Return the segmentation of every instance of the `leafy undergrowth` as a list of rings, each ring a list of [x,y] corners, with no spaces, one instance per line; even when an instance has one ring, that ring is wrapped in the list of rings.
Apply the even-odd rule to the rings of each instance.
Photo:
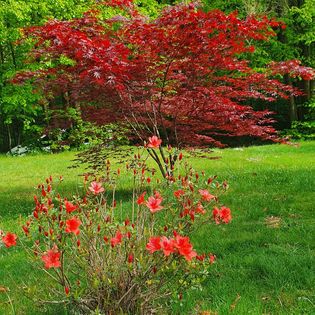
[[[315,195],[315,142],[304,142],[299,147],[280,145],[275,145],[236,149],[216,150],[209,157],[221,157],[217,159],[192,159],[192,164],[198,169],[205,169],[208,175],[218,175],[220,180],[226,179],[230,186],[228,193],[221,197],[222,202],[233,210],[233,222],[228,226],[221,226],[210,231],[201,227],[193,241],[194,246],[199,251],[216,253],[218,259],[210,268],[210,276],[202,291],[194,288],[183,293],[183,299],[174,301],[166,313],[181,314],[248,314],[312,314],[315,309],[315,276],[313,270],[315,259],[315,236],[313,232],[315,227],[314,199]],[[50,174],[54,177],[64,176],[65,180],[59,189],[68,194],[80,190],[81,178],[77,175],[83,173],[83,169],[67,169],[75,153],[64,153],[56,155],[41,155],[11,158],[0,156],[0,228],[17,232],[20,218],[30,213],[33,208],[34,187]],[[36,272],[17,248],[8,251],[0,247],[0,314],[67,314],[66,310],[52,305],[38,308],[33,302],[26,297],[27,289],[26,284],[32,283],[32,275]],[[119,192],[122,201],[128,199],[128,179]]]

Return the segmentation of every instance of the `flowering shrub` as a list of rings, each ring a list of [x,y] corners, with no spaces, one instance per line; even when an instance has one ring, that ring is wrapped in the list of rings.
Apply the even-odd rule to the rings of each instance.
[[[111,162],[107,161],[107,170],[103,177],[84,176],[84,194],[65,199],[55,189],[55,182],[52,177],[46,179],[46,183],[38,185],[38,194],[34,196],[35,207],[33,213],[22,227],[24,235],[17,240],[17,236],[9,232],[3,234],[1,238],[6,247],[14,246],[17,242],[23,245],[39,267],[52,279],[49,298],[55,302],[66,303],[83,313],[98,311],[105,314],[130,313],[151,313],[172,299],[181,297],[185,287],[198,286],[207,275],[208,268],[215,260],[215,255],[211,253],[198,253],[191,238],[196,228],[203,224],[228,224],[231,219],[231,210],[219,203],[218,195],[228,187],[226,183],[220,184],[213,178],[206,178],[204,173],[199,174],[180,158],[180,162],[168,180],[155,179],[155,171],[146,166],[146,160],[139,152],[126,167],[126,174],[122,175],[120,170],[112,170]],[[133,184],[129,202],[121,203],[117,198],[120,180],[131,180]],[[158,149],[161,143],[157,137],[149,139],[149,145],[152,150]]]

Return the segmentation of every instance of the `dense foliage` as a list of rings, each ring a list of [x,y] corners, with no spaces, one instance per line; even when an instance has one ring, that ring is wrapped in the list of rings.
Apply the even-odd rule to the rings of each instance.
[[[251,16],[241,21],[234,13],[227,15],[217,10],[206,12],[200,7],[193,4],[170,7],[162,11],[159,17],[151,20],[139,13],[131,1],[115,1],[107,4],[120,10],[120,14],[107,19],[100,18],[101,11],[88,11],[83,18],[69,21],[52,21],[41,27],[34,27],[26,30],[26,34],[36,38],[36,47],[33,51],[33,57],[50,66],[37,71],[33,71],[21,74],[19,78],[24,80],[31,78],[35,84],[44,90],[48,96],[66,95],[69,105],[80,107],[83,111],[87,104],[97,104],[104,108],[101,116],[99,110],[94,110],[91,119],[95,121],[110,122],[117,121],[128,122],[139,139],[143,141],[149,134],[153,133],[161,137],[165,144],[178,146],[207,144],[222,145],[222,137],[249,136],[272,140],[277,139],[276,132],[271,125],[270,111],[255,111],[250,107],[243,104],[246,100],[258,99],[268,101],[300,95],[298,90],[269,77],[279,75],[304,78],[309,81],[315,74],[311,68],[303,67],[295,60],[280,63],[272,62],[264,70],[251,67],[247,57],[255,51],[254,43],[258,41],[266,41],[276,33],[271,28],[284,27],[281,23],[265,17],[257,19]]]
[[[20,42],[21,36],[21,28],[33,25],[40,25],[52,18],[65,19],[70,19],[81,15],[94,1],[78,0],[39,1],[35,0],[20,1],[10,0],[10,1],[0,1],[0,151],[7,150],[16,145],[26,141],[30,137],[35,136],[39,137],[49,122],[48,118],[50,114],[47,102],[40,102],[40,93],[29,84],[22,86],[13,85],[9,80],[14,76],[16,72],[22,69],[36,68],[36,65],[29,63],[25,63],[26,54],[31,47],[30,41]]]

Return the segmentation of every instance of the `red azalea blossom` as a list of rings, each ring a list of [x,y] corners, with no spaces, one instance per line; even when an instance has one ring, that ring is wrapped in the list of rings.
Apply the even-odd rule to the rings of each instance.
[[[202,197],[202,200],[210,202],[208,201],[210,201],[215,198],[215,196],[210,194],[208,190],[204,190],[200,189],[199,192]]]
[[[216,206],[213,210],[213,217],[216,223],[217,224],[221,224],[219,223],[223,222],[226,224],[230,222],[232,218],[231,214],[231,210],[229,208],[222,206],[219,210]]]
[[[75,205],[70,202],[69,203],[66,199],[65,204],[67,214],[68,213],[70,213],[74,211],[79,207]]]
[[[194,221],[195,217],[195,211],[191,210],[189,211],[189,215],[192,221]]]
[[[146,192],[144,192],[138,197],[137,202],[138,203],[136,204],[141,205],[145,203],[144,195],[145,197]]]
[[[9,232],[4,236],[2,237],[2,241],[7,248],[12,247],[10,246],[14,246],[16,245],[17,235]]]
[[[130,224],[130,220],[128,219],[129,218],[125,219],[124,223],[126,227],[127,226]]]
[[[54,249],[49,250],[42,256],[42,260],[45,264],[45,268],[47,269],[52,268],[59,268],[61,265],[60,258],[61,254],[58,252],[57,247],[52,248]]]
[[[159,237],[151,237],[149,240],[149,241],[146,246],[146,248],[151,254],[155,252],[160,250],[161,248],[161,238]]]
[[[147,147],[152,148],[159,148],[160,144],[161,146],[162,140],[160,139],[156,136],[151,136],[153,137],[149,137],[149,145],[148,143]]]
[[[161,239],[160,244],[161,242],[161,247],[165,256],[169,256],[170,254],[175,252],[174,244],[174,240],[172,239],[168,239],[167,237],[163,236]]]
[[[180,189],[181,190],[178,190],[174,192],[174,196],[178,199],[183,195],[184,195],[184,191]]]
[[[226,224],[230,222],[232,218],[231,214],[231,210],[228,208],[223,206],[222,208],[221,206],[220,217],[221,215],[221,219],[225,224],[226,222]]]
[[[118,230],[116,233],[115,237],[111,238],[110,242],[112,247],[114,247],[122,242],[122,237],[123,237],[122,233]]]
[[[72,218],[66,221],[66,230],[64,230],[68,233],[75,233],[73,234],[78,235],[80,233],[79,226],[80,226],[82,222],[78,219],[75,217]]]
[[[129,254],[128,257],[128,263],[133,263],[134,259],[133,255],[131,254]]]
[[[29,235],[29,231],[28,227],[23,225],[22,228],[26,236]]]
[[[92,193],[93,192],[94,195],[96,195],[102,192],[104,192],[105,189],[103,188],[101,183],[94,181],[92,182],[91,183],[89,189]]]
[[[204,261],[204,260],[206,256],[205,254],[201,254],[203,255],[198,255],[197,254],[196,259],[200,261]]]
[[[203,207],[201,203],[198,203],[197,207],[195,209],[196,212],[201,214],[205,214],[206,212]]]
[[[69,287],[66,286],[64,289],[65,290],[65,294],[68,295],[70,291]]]
[[[185,237],[178,235],[177,235],[175,239],[174,246],[178,249],[179,253],[179,254],[184,256],[186,260],[191,261],[192,259],[193,258],[197,256],[197,253],[193,250],[193,246],[190,243],[189,237]]]
[[[147,202],[146,205],[146,206],[150,209],[151,213],[154,213],[164,208],[161,206],[160,205],[163,200],[163,198],[159,196],[157,197],[150,196],[152,197],[149,197]]]
[[[211,254],[209,256],[209,260],[210,264],[213,264],[215,262],[216,258],[216,256]]]

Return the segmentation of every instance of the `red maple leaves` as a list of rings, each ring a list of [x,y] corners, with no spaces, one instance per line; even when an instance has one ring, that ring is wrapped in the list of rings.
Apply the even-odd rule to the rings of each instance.
[[[106,1],[106,3],[127,10],[126,17],[118,16],[104,21],[99,18],[96,11],[87,13],[83,18],[70,21],[52,21],[43,26],[28,29],[25,34],[37,37],[37,41],[34,56],[45,61],[50,60],[54,62],[55,67],[22,75],[23,79],[31,77],[47,92],[59,95],[67,93],[70,98],[70,103],[81,103],[96,102],[106,109],[106,121],[127,121],[135,128],[139,137],[146,138],[148,134],[159,134],[165,144],[180,145],[199,145],[209,144],[220,146],[224,137],[239,136],[250,136],[273,140],[278,140],[269,111],[255,111],[249,106],[244,106],[243,101],[255,99],[270,101],[300,92],[269,77],[271,75],[287,73],[307,79],[314,77],[314,70],[302,66],[296,61],[271,64],[264,73],[259,73],[250,67],[249,63],[245,58],[245,54],[254,53],[254,41],[263,41],[275,35],[272,28],[283,26],[279,23],[265,18],[256,19],[253,16],[241,21],[234,13],[227,15],[218,10],[206,12],[194,5],[178,5],[165,9],[157,19],[150,21],[139,14],[129,0]],[[88,113],[88,118],[95,121],[104,121],[97,109]],[[153,139],[148,145],[156,148],[161,144]],[[68,62],[60,62],[62,56],[68,58]]]

